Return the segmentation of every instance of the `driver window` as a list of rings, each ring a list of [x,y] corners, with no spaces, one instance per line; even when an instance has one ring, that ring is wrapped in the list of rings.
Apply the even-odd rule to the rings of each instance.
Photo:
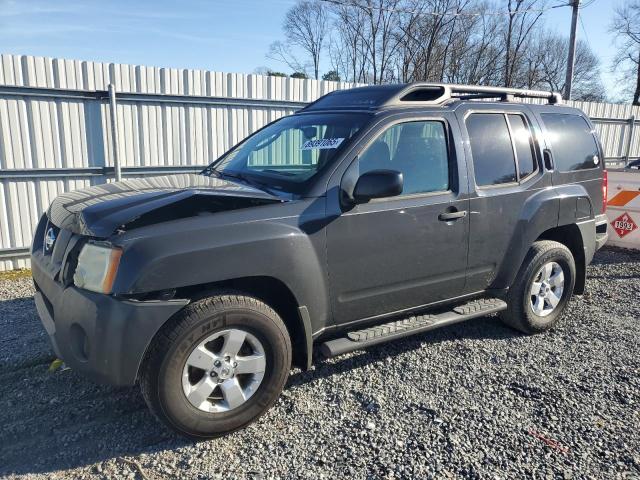
[[[360,174],[379,169],[397,170],[403,174],[404,186],[402,195],[408,195],[449,190],[449,166],[446,136],[444,124],[440,121],[413,121],[394,125],[383,132],[359,157],[359,170]]]

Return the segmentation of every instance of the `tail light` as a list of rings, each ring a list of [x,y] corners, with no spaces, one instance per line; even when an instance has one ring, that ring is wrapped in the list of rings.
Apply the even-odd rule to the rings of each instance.
[[[602,189],[602,193],[603,197],[602,202],[602,213],[606,212],[607,205],[608,185],[608,172],[605,170],[603,170]]]

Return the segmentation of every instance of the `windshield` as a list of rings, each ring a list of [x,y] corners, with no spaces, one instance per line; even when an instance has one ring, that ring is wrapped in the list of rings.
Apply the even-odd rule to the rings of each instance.
[[[369,114],[338,114],[305,114],[285,117],[271,124],[249,137],[211,165],[202,173],[224,176],[235,177],[283,191],[297,193],[304,191],[311,180],[319,171],[331,164],[341,150],[370,117]]]

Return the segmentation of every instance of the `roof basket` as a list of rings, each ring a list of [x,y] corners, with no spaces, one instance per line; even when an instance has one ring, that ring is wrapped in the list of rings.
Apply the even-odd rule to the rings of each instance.
[[[515,98],[532,98],[545,99],[550,104],[562,104],[562,96],[556,92],[496,87],[467,85],[420,83],[413,83],[406,86],[385,102],[385,106],[410,104],[417,105],[439,105],[451,100],[459,99],[463,100],[476,99],[498,99],[502,101],[511,101]]]

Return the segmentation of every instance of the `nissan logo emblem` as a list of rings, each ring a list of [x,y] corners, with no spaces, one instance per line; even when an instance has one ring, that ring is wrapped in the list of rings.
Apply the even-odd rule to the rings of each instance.
[[[44,240],[44,246],[45,252],[50,252],[52,249],[56,239],[56,234],[54,228],[49,228],[46,232]]]

